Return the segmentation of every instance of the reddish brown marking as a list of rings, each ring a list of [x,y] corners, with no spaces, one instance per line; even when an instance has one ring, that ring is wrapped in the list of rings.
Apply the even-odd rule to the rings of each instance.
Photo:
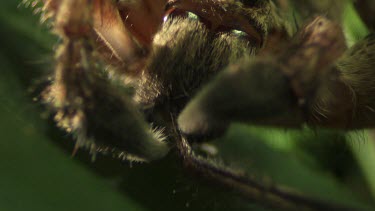
[[[140,44],[147,48],[151,45],[153,37],[161,25],[163,17],[166,0],[143,0],[136,4],[127,4],[123,3],[118,6],[119,11],[122,18],[126,27],[132,34]]]
[[[112,1],[104,0],[95,0],[93,3],[93,8],[94,16],[93,25],[95,30],[99,36],[113,53],[116,57],[127,65],[129,70],[132,69],[138,68],[138,61],[143,57],[142,53],[144,50],[136,41],[131,33],[127,29],[119,13],[117,6]]]

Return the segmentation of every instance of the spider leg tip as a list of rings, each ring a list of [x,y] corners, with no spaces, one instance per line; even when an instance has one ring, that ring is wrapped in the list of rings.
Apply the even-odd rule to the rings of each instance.
[[[204,111],[203,109],[199,109],[199,107],[194,106],[190,106],[181,113],[177,121],[180,132],[190,140],[195,141],[202,141],[212,139],[222,135],[226,130],[227,124],[222,121],[215,120],[209,113]]]

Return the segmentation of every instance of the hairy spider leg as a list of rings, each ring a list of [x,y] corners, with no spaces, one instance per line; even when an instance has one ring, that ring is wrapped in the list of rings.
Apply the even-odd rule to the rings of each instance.
[[[161,136],[151,130],[126,93],[122,90],[127,87],[117,87],[110,81],[105,73],[103,65],[93,48],[92,31],[92,5],[90,0],[64,0],[60,4],[56,14],[55,31],[63,39],[57,51],[55,73],[51,86],[47,88],[44,94],[45,100],[55,113],[55,119],[58,126],[75,135],[77,139],[76,147],[89,147],[93,154],[97,152],[113,153],[120,158],[141,161],[157,159],[164,156],[168,151],[168,145],[161,140]]]
[[[252,124],[276,126],[285,128],[300,127],[305,124],[315,127],[323,127],[345,129],[353,129],[371,127],[375,126],[375,101],[374,97],[375,77],[375,40],[372,34],[345,52],[346,47],[343,33],[339,25],[322,17],[318,17],[299,31],[293,40],[278,54],[264,55],[253,60],[245,59],[238,64],[230,66],[222,73],[190,102],[178,118],[178,124],[183,133],[194,136],[222,130],[223,124],[227,125],[231,122],[243,122]]]

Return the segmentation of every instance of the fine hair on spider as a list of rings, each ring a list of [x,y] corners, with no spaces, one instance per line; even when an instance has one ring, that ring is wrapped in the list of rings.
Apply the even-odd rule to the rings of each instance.
[[[110,153],[121,159],[146,162],[163,158],[172,148],[177,151],[185,167],[223,186],[236,190],[245,197],[270,207],[298,210],[302,207],[314,210],[345,210],[349,208],[300,195],[274,185],[270,186],[246,177],[243,173],[229,169],[199,155],[192,150],[191,143],[204,141],[223,135],[232,122],[281,128],[300,128],[305,127],[350,130],[374,127],[375,119],[375,77],[375,37],[373,33],[349,48],[341,26],[342,3],[338,0],[320,1],[270,0],[36,0],[32,4],[41,6],[42,20],[51,23],[52,31],[61,39],[56,47],[54,76],[49,85],[42,94],[44,102],[51,111],[58,126],[76,137],[76,148],[89,148],[91,153]],[[375,12],[375,5],[368,0],[358,0],[353,3],[364,22],[372,31],[375,26],[371,12]],[[295,27],[296,18],[301,26]]]

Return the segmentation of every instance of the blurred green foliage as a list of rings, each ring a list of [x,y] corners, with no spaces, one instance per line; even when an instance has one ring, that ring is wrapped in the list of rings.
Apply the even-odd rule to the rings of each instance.
[[[0,210],[10,211],[25,210],[156,210],[266,210],[252,203],[245,201],[232,192],[212,185],[208,182],[195,177],[184,170],[175,153],[171,153],[165,159],[148,164],[131,164],[113,159],[109,156],[99,156],[95,162],[91,162],[91,158],[87,151],[79,151],[78,155],[72,158],[71,153],[74,144],[71,137],[55,128],[53,122],[47,118],[42,106],[32,99],[37,98],[43,79],[51,73],[53,56],[52,50],[57,38],[50,35],[38,22],[38,17],[32,14],[32,10],[22,6],[18,7],[19,2],[12,0],[2,0],[0,10],[1,47],[0,52],[0,192]],[[374,138],[364,131],[348,135],[335,131],[314,131],[307,129],[300,131],[284,131],[238,125],[233,125],[227,135],[214,142],[224,163],[236,168],[244,168],[252,175],[266,182],[270,181],[291,187],[319,198],[370,210],[374,206],[375,186],[375,153]],[[348,38],[351,42],[364,36],[367,32],[356,16],[354,10],[349,7],[347,11],[345,26]]]

